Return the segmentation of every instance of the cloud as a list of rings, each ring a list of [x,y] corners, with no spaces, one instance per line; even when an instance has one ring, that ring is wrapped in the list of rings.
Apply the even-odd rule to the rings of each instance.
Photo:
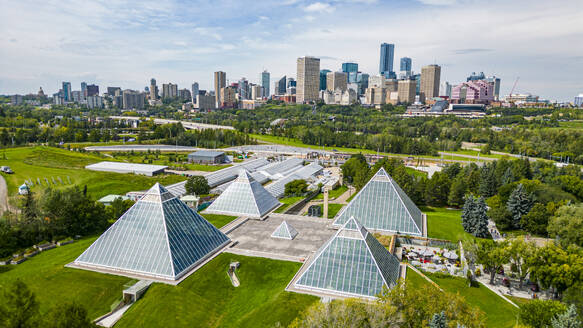
[[[441,6],[448,6],[456,4],[457,1],[455,0],[416,0],[419,2],[426,5]]]
[[[477,48],[468,48],[464,49],[458,49],[454,50],[454,53],[463,55],[466,54],[472,54],[476,53],[489,52],[493,51],[493,49]]]
[[[304,11],[309,12],[326,13],[330,13],[334,11],[334,7],[327,3],[320,2],[316,2],[309,5],[304,8]]]

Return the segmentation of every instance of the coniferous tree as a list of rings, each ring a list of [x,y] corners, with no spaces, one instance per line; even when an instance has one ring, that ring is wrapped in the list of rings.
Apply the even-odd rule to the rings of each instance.
[[[495,170],[492,163],[483,167],[480,173],[480,179],[479,194],[484,197],[488,198],[495,195],[497,191],[497,182],[495,174]]]
[[[476,206],[475,199],[472,195],[466,195],[461,217],[462,217],[462,225],[465,231],[469,233],[472,233],[474,224],[473,223],[473,215]]]
[[[507,203],[507,207],[513,218],[513,224],[514,228],[520,228],[521,226],[520,221],[523,215],[525,215],[529,212],[532,207],[534,202],[532,195],[527,192],[523,184],[519,184],[512,192],[509,198]]]
[[[476,237],[485,238],[489,237],[488,223],[487,208],[485,201],[483,197],[479,197],[475,202],[475,203],[472,215],[473,217],[473,230],[472,234]]]
[[[448,197],[448,205],[453,206],[459,207],[463,205],[464,201],[464,196],[467,191],[467,185],[465,179],[466,178],[462,176],[458,176],[452,183]]]
[[[440,312],[442,313],[435,313],[430,321],[429,320],[428,327],[431,328],[446,328],[448,327],[447,323],[447,319],[444,311]]]

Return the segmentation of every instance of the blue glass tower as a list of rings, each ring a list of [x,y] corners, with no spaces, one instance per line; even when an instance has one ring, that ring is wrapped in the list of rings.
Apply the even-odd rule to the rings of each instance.
[[[409,75],[410,75],[412,68],[412,62],[411,58],[407,57],[404,57],[400,59],[400,71],[409,73]]]
[[[394,44],[382,43],[380,50],[380,60],[379,73],[387,77],[394,76],[395,74],[393,70],[394,54]]]
[[[348,79],[347,83],[355,83],[357,82],[358,64],[356,63],[348,62],[342,64],[342,72],[346,72]]]
[[[331,71],[327,69],[322,69],[324,70],[320,70],[320,74],[319,76],[320,80],[319,85],[319,90],[326,90],[327,86],[327,73],[331,72]]]

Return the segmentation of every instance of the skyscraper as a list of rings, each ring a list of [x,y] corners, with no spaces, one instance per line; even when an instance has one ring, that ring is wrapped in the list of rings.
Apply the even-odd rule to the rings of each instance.
[[[174,98],[178,97],[178,88],[177,84],[167,83],[169,84],[163,84],[162,97],[163,98]]]
[[[416,81],[414,80],[402,80],[398,81],[398,102],[403,103],[407,103],[411,104],[415,102],[416,90]]]
[[[90,96],[98,96],[99,94],[99,88],[97,85],[93,84],[89,85],[86,85],[85,89],[84,96],[85,99]],[[83,90],[82,92],[82,97],[83,95]]]
[[[307,57],[301,57],[297,59],[297,78],[296,101],[298,103],[303,103],[318,100],[319,84],[320,58],[306,56]]]
[[[67,102],[72,101],[71,88],[71,83],[69,82],[62,82],[62,88],[64,101]]]
[[[420,95],[420,101],[423,101],[427,99],[431,99],[439,95],[440,77],[441,67],[438,65],[429,65],[423,67],[421,72]]]
[[[445,81],[440,83],[440,87],[439,96],[442,97],[451,97],[452,93],[452,86],[449,82]]]
[[[411,76],[412,66],[412,62],[411,58],[407,57],[402,57],[400,60],[400,69],[401,75],[405,78],[407,78]]]
[[[352,62],[342,63],[342,72],[346,73],[347,75],[348,83],[356,83],[357,81],[358,68],[358,64]]]
[[[214,72],[214,83],[215,95],[217,106],[217,108],[220,108],[222,103],[221,96],[221,89],[225,87],[226,87],[226,73],[222,71],[216,71],[218,72]]]
[[[261,85],[263,88],[263,97],[264,97],[268,98],[270,95],[270,90],[269,86],[270,82],[270,74],[268,71],[264,70],[261,74]]]
[[[274,90],[276,95],[285,95],[286,93],[286,76],[284,76],[276,82],[275,86],[275,90]]]
[[[394,57],[394,44],[382,43],[380,50],[380,63],[379,70],[380,74],[388,78],[393,78],[392,75],[394,75],[393,67]]]
[[[330,70],[326,69],[321,69],[319,75],[319,90],[326,90],[327,88],[327,73],[331,72]]]
[[[158,89],[156,83],[156,81],[153,77],[150,82],[150,99],[152,100],[156,100],[158,97]]]
[[[85,82],[81,82],[81,93],[84,99],[85,98],[88,96],[87,91],[87,83]]]
[[[192,101],[193,104],[196,104],[197,95],[199,94],[199,84],[196,82],[194,82],[191,87]]]
[[[347,88],[347,74],[343,72],[328,72],[327,75],[326,90],[332,92],[336,91],[336,89],[340,89],[341,91],[345,91]]]

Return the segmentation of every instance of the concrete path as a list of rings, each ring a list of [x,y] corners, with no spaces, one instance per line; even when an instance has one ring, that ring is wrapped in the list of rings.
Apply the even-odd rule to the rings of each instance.
[[[123,315],[129,308],[133,303],[131,303],[125,305],[118,310],[103,318],[96,323],[98,326],[107,327],[113,327],[117,321],[119,321]]]
[[[0,176],[0,209],[2,213],[9,210],[7,195],[8,195],[7,186],[6,182],[3,176],[1,174]]]

